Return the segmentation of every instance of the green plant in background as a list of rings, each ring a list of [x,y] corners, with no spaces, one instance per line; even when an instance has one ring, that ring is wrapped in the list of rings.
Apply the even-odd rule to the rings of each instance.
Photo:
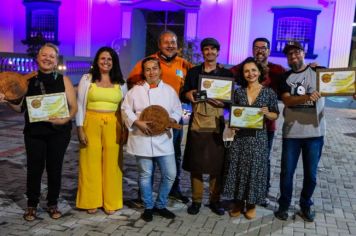
[[[182,46],[179,50],[179,56],[180,56],[187,60],[195,65],[201,63],[202,55],[201,56],[200,45],[200,40],[196,38],[195,39],[189,40],[185,40],[182,42]]]

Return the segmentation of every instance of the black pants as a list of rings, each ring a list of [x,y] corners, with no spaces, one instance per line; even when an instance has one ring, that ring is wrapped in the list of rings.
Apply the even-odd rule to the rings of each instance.
[[[64,155],[70,140],[70,131],[66,132],[40,136],[33,136],[25,134],[25,145],[27,156],[27,189],[26,194],[28,198],[28,207],[35,207],[38,205],[39,201],[41,186],[41,180],[44,169],[46,167],[48,182],[47,206],[52,206],[57,205],[57,198],[58,200],[61,184],[61,174]]]

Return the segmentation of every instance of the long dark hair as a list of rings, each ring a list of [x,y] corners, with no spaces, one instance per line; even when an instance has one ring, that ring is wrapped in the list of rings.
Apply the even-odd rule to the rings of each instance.
[[[96,80],[100,81],[101,79],[101,75],[100,70],[98,64],[99,57],[102,52],[107,52],[111,55],[112,59],[112,68],[109,73],[110,79],[112,83],[124,84],[126,82],[125,81],[122,74],[119,61],[119,58],[116,52],[110,47],[108,47],[104,46],[99,49],[96,54],[91,68],[89,72],[90,73],[92,74],[92,82],[95,82]]]
[[[261,83],[264,79],[263,71],[263,67],[258,63],[257,62],[253,57],[247,57],[241,64],[241,66],[239,72],[239,78],[243,78],[241,80],[241,86],[245,88],[246,88],[248,84],[244,76],[243,69],[244,71],[244,66],[249,63],[254,63],[260,72],[260,75],[258,79],[259,83]]]

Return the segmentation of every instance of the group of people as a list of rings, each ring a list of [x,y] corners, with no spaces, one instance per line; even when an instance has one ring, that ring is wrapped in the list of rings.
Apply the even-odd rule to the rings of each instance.
[[[77,208],[86,210],[88,214],[94,214],[101,207],[108,216],[123,207],[123,178],[122,150],[128,129],[127,152],[135,156],[138,170],[139,194],[145,209],[140,218],[152,222],[154,213],[169,219],[175,218],[175,214],[166,208],[168,196],[187,204],[190,198],[183,195],[180,188],[181,167],[190,173],[192,202],[187,209],[188,214],[198,214],[203,201],[203,174],[209,174],[209,207],[216,215],[223,215],[225,210],[220,203],[220,197],[224,196],[233,200],[233,206],[229,213],[233,218],[243,213],[248,220],[256,217],[256,205],[268,205],[267,196],[270,184],[270,155],[276,126],[275,121],[279,117],[278,98],[284,102],[284,114],[280,187],[279,209],[274,213],[278,219],[287,220],[292,197],[293,178],[299,157],[302,152],[304,175],[303,186],[300,198],[300,209],[298,213],[305,221],[314,221],[315,214],[311,207],[313,203],[311,199],[316,185],[317,166],[321,156],[325,131],[324,100],[316,90],[316,67],[307,65],[304,60],[305,54],[302,45],[297,42],[289,42],[284,49],[290,70],[286,71],[282,66],[269,62],[270,42],[265,38],[258,38],[253,41],[252,56],[228,70],[217,62],[220,49],[220,43],[214,38],[206,38],[201,41],[200,47],[204,61],[196,66],[177,55],[178,50],[177,35],[172,31],[163,31],[158,38],[159,51],[137,63],[125,82],[121,72],[118,55],[111,47],[102,47],[96,54],[90,71],[81,78],[78,88],[77,95],[69,78],[56,72],[59,52],[55,45],[47,43],[39,51],[37,58],[39,69],[38,74],[30,80],[27,93],[19,105],[6,102],[4,94],[0,94],[0,102],[5,102],[17,112],[25,111],[24,137],[27,156],[27,208],[23,216],[26,221],[35,221],[40,194],[42,174],[46,166],[48,181],[47,205],[50,217],[58,220],[62,215],[57,206],[60,189],[63,158],[71,136],[71,120],[75,117],[80,145],[78,188],[76,202]],[[233,93],[232,104],[259,107],[265,121],[262,130],[228,128],[224,119],[224,110],[229,110],[229,104],[211,98],[201,101],[196,98],[200,75],[228,77],[239,85]],[[51,118],[47,121],[30,123],[25,97],[64,92],[68,100],[69,116],[64,118]],[[157,105],[168,111],[170,122],[182,124],[182,102],[192,103],[193,112],[190,118],[185,149],[182,157],[181,148],[182,130],[175,129],[153,136],[151,122],[140,119],[140,115],[148,106]],[[157,198],[153,199],[153,177],[157,165],[161,174]],[[231,137],[230,145],[225,145],[223,136],[227,132]]]

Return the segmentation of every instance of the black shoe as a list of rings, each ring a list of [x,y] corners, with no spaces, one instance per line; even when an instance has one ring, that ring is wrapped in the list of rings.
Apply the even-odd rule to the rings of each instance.
[[[166,208],[159,209],[159,208],[154,207],[153,210],[154,213],[156,213],[161,216],[167,219],[173,219],[177,216],[172,212],[170,211]]]
[[[171,192],[169,193],[169,197],[174,200],[180,201],[185,204],[189,202],[189,198],[185,196],[179,191],[174,191],[176,192]]]
[[[265,208],[268,207],[270,202],[268,198],[266,198],[263,202],[259,204],[261,206]]]
[[[278,209],[278,210],[274,212],[275,217],[280,220],[286,221],[288,218],[288,211],[286,210]]]
[[[194,215],[198,214],[201,206],[201,203],[196,202],[192,202],[192,204],[188,207],[187,212],[189,214]]]
[[[209,208],[212,209],[210,210],[216,214],[222,216],[220,215],[224,215],[225,210],[224,210],[223,206],[222,208],[219,202],[212,202],[209,204]]]
[[[301,209],[297,214],[302,218],[303,218],[304,221],[310,222],[314,222],[315,216],[315,212],[313,211],[309,208],[301,208]]]
[[[145,209],[143,213],[141,215],[141,219],[142,219],[147,222],[151,222],[153,219],[153,210],[151,209]]]

